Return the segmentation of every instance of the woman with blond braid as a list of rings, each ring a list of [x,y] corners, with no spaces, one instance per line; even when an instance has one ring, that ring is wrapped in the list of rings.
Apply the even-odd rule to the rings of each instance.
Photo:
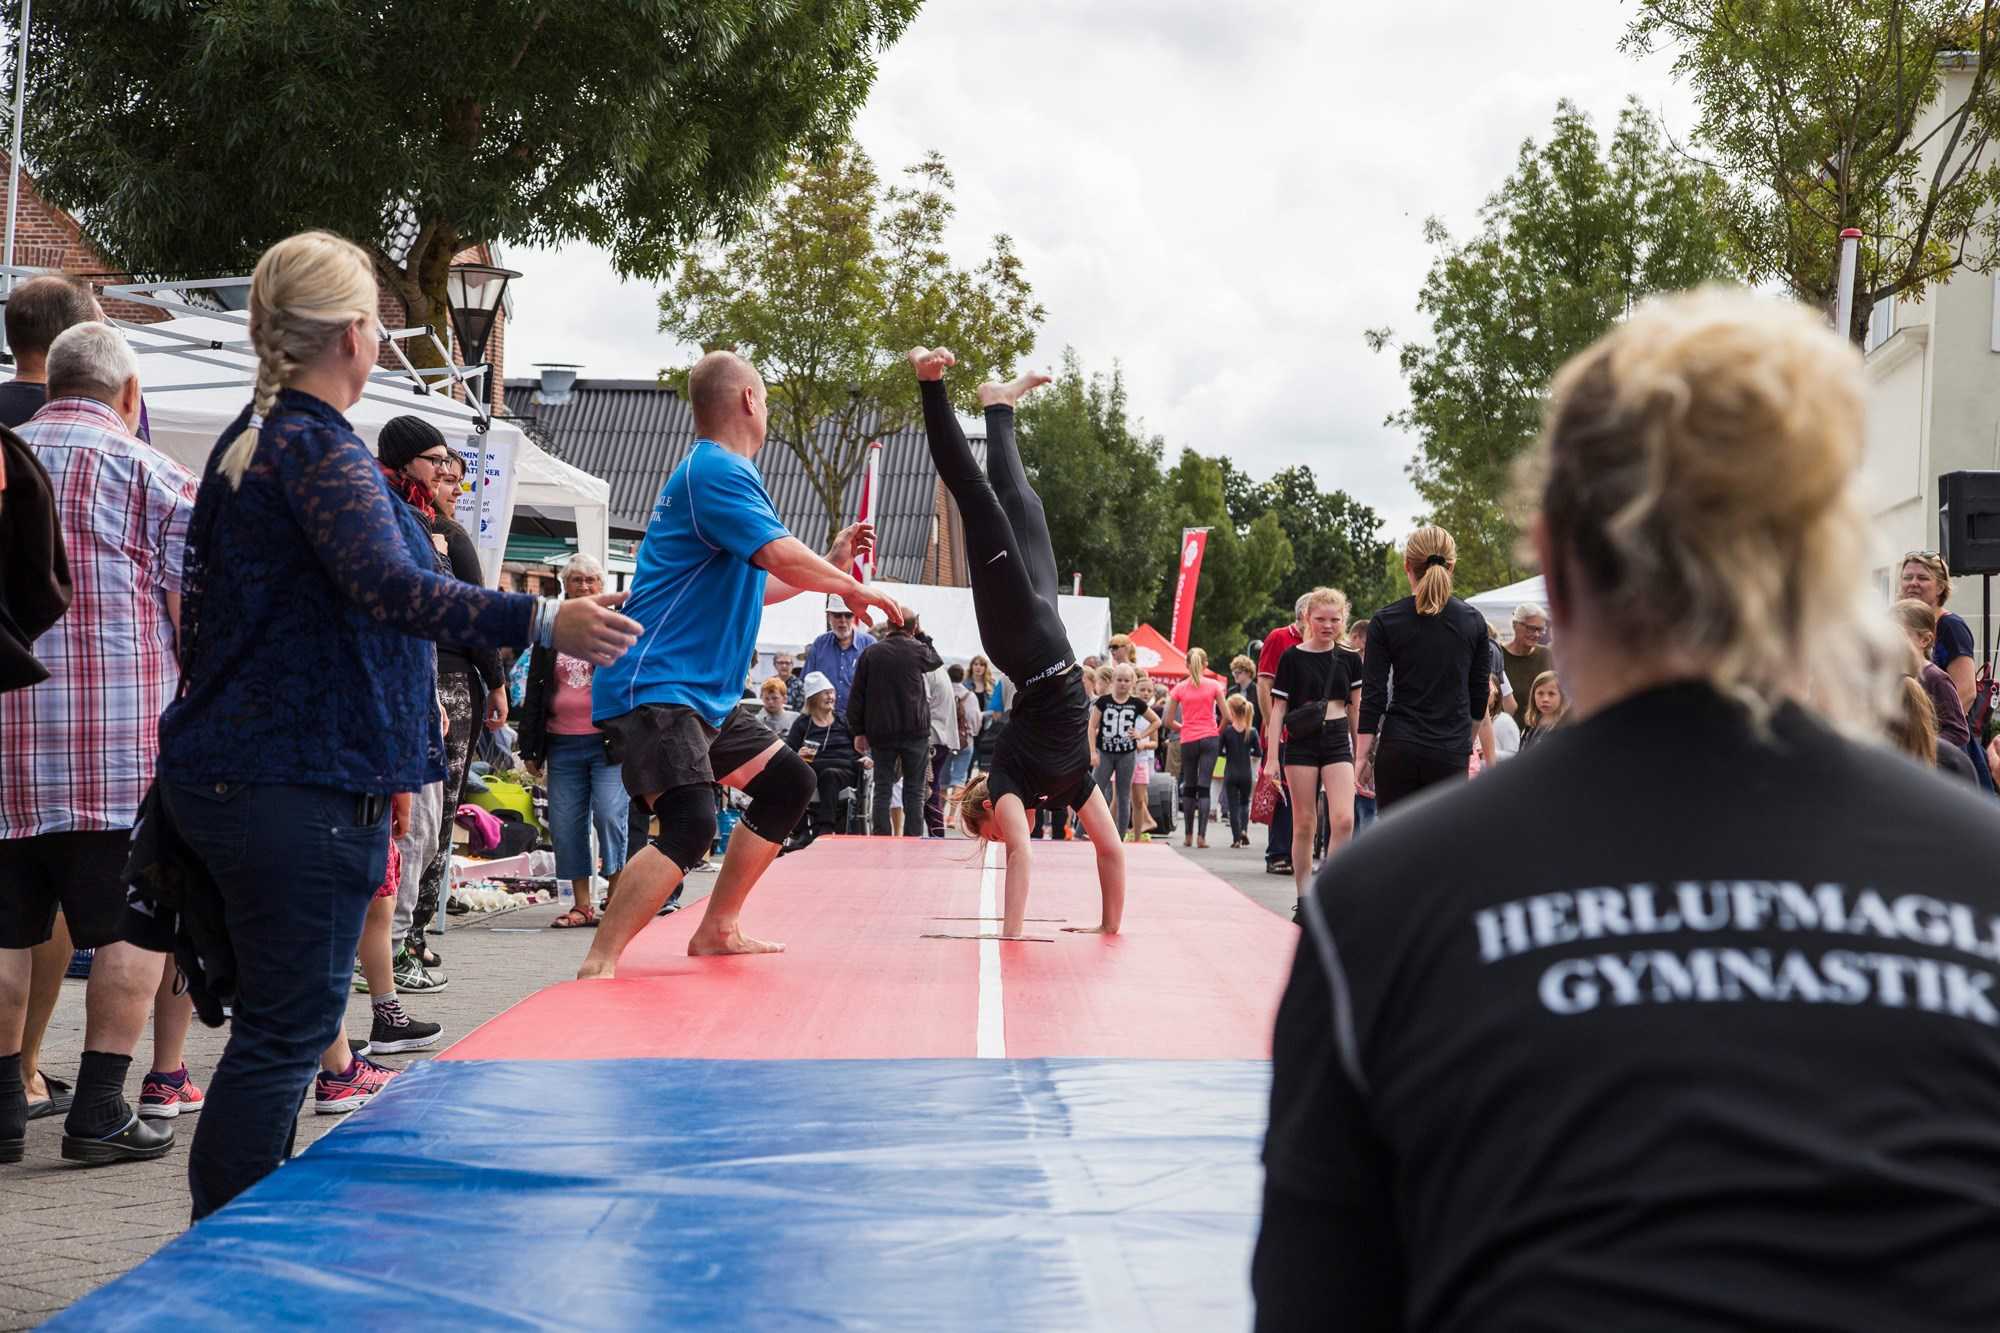
[[[182,692],[160,721],[159,787],[167,813],[215,881],[238,968],[232,1028],[188,1159],[194,1218],[206,1216],[277,1167],[288,1154],[301,1098],[344,1015],[353,959],[368,903],[384,877],[392,826],[407,820],[408,795],[445,775],[431,678],[433,641],[476,647],[544,645],[606,664],[634,642],[640,627],[611,609],[623,595],[558,603],[459,583],[436,572],[430,534],[410,506],[397,501],[343,412],[358,400],[377,359],[377,291],[367,254],[339,237],[311,231],[274,245],[257,264],[250,295],[249,332],[260,362],[254,397],[213,450],[199,490],[186,548],[181,629]],[[344,1077],[379,1079],[357,1063]]]
[[[1430,786],[1466,777],[1476,724],[1486,713],[1491,659],[1484,616],[1452,593],[1457,546],[1443,528],[1428,524],[1411,535],[1404,548],[1404,567],[1413,595],[1380,610],[1369,622],[1356,743],[1357,786],[1375,789],[1378,812],[1386,814],[1394,804]]]

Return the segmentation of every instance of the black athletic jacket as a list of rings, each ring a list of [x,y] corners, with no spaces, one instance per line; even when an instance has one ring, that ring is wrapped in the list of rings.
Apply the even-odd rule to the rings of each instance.
[[[852,735],[866,738],[872,747],[922,738],[927,742],[930,732],[930,717],[924,677],[943,663],[928,638],[889,633],[866,649],[857,661],[848,699],[847,720]]]

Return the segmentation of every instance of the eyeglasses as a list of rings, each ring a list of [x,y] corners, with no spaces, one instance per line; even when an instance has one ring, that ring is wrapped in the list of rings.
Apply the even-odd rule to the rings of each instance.
[[[452,460],[452,456],[448,453],[424,453],[416,456],[412,461],[423,461],[434,467],[442,467]]]

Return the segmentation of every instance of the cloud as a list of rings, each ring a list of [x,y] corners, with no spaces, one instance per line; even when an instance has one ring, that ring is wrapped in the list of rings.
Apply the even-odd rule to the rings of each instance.
[[[1013,236],[1049,315],[1033,360],[1048,366],[1072,345],[1090,370],[1122,364],[1135,412],[1169,444],[1228,454],[1260,477],[1297,461],[1376,508],[1392,530],[1405,526],[1418,505],[1404,474],[1412,440],[1382,424],[1406,399],[1391,353],[1370,353],[1360,331],[1383,323],[1421,337],[1414,299],[1430,260],[1420,228],[1435,213],[1460,237],[1476,229],[1478,207],[1511,167],[1523,138],[1545,134],[1558,98],[1572,97],[1607,128],[1630,93],[1684,129],[1692,117],[1662,58],[1634,61],[1616,50],[1628,9],[1593,0],[1505,4],[1420,0],[1389,6],[1194,3],[1190,0],[1020,0],[1008,6],[931,5],[887,56],[855,133],[886,175],[937,148],[960,183],[952,249],[974,262],[1000,231]],[[519,251],[512,369],[521,376],[531,360],[583,360],[588,375],[646,376],[687,356],[656,332],[652,285],[619,282],[600,253],[572,246],[557,252]]]

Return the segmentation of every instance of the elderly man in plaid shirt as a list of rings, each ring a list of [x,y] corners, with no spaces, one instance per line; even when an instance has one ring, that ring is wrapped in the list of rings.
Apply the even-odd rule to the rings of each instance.
[[[70,610],[35,646],[51,678],[36,686],[0,697],[0,1163],[23,1154],[27,1106],[20,1059],[32,947],[48,938],[59,905],[77,946],[97,949],[88,986],[85,1048],[62,1142],[63,1157],[88,1164],[159,1157],[172,1145],[172,1130],[134,1112],[122,1092],[166,959],[118,939],[125,895],[122,872],[131,828],[154,771],[159,717],[178,686],[175,640],[183,546],[197,486],[192,474],[135,438],[140,400],[136,360],[117,330],[95,322],[76,325],[57,338],[48,355],[49,402],[19,431],[49,475],[63,527],[75,594]]]

